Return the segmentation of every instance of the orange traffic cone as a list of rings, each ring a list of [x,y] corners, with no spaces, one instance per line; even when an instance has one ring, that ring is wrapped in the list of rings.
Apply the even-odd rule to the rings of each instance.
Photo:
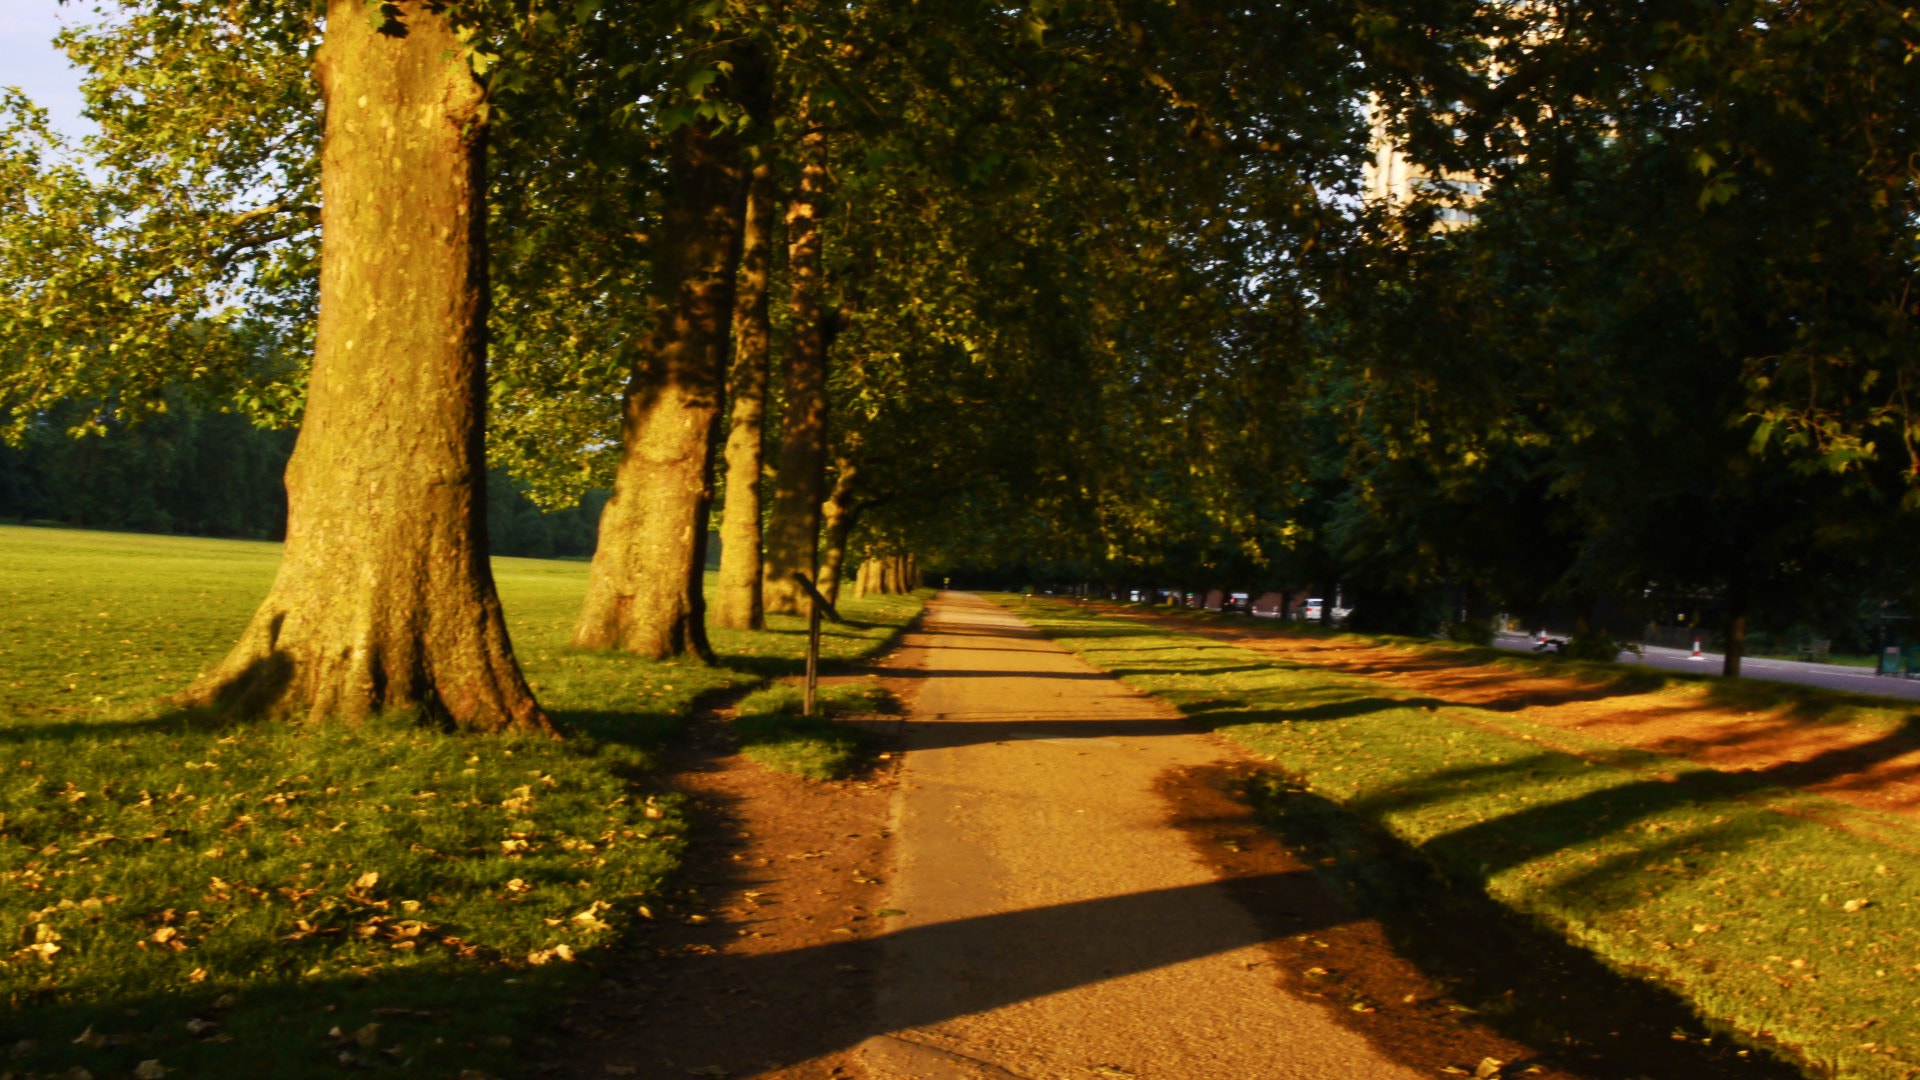
[[[1692,652],[1689,659],[1694,660],[1704,660],[1705,658],[1701,648],[1701,641],[1700,637],[1696,635],[1693,640],[1693,645]]]

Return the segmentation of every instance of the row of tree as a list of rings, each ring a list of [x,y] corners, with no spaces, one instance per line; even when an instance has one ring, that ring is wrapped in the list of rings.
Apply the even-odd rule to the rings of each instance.
[[[544,724],[511,657],[484,555],[489,460],[554,508],[606,489],[578,645],[704,657],[706,625],[748,626],[801,603],[793,574],[898,587],[909,551],[929,567],[1023,565],[1069,578],[1282,586],[1341,578],[1382,614],[1444,589],[1478,607],[1559,600],[1585,612],[1621,595],[1710,594],[1734,622],[1868,587],[1899,594],[1920,466],[1908,398],[1914,231],[1913,14],[1883,3],[1659,0],[1603,12],[1570,5],[1312,1],[1260,7],[1048,0],[1012,7],[939,0],[830,5],[437,2],[183,5],[144,0],[67,37],[103,135],[70,148],[17,96],[0,131],[0,413],[14,437],[53,423],[80,435],[161,411],[178,386],[263,424],[300,427],[287,476],[287,554],[276,585],[238,647],[188,698],[245,710],[423,707],[470,728]],[[1470,228],[1434,229],[1464,185],[1433,184],[1406,206],[1360,203],[1374,124],[1430,172],[1487,185]],[[723,498],[718,588],[702,588],[710,519]]]
[[[422,707],[467,728],[542,727],[546,722],[513,661],[484,555],[488,452],[554,505],[609,486],[576,643],[657,656],[705,653],[704,548],[717,489],[728,498],[716,619],[739,626],[799,605],[795,572],[839,581],[857,525],[873,586],[905,587],[908,549],[951,527],[1009,546],[1054,536],[1092,505],[1079,462],[1109,434],[1091,405],[1099,389],[1136,377],[1167,400],[1181,391],[1152,355],[1188,344],[1218,352],[1216,315],[1244,319],[1249,258],[1283,263],[1325,212],[1315,191],[1357,147],[1343,9],[1169,11],[1157,5],[910,3],[876,5],[331,3],[322,10],[260,1],[219,7],[140,2],[63,40],[89,76],[89,111],[104,133],[82,150],[64,145],[29,102],[10,100],[4,131],[0,407],[16,438],[81,401],[75,435],[160,412],[179,384],[262,422],[299,425],[286,473],[287,545],[277,581],[238,645],[184,700],[245,712]],[[764,510],[759,508],[769,416],[779,420]],[[1288,62],[1315,78],[1270,79],[1254,59]]]

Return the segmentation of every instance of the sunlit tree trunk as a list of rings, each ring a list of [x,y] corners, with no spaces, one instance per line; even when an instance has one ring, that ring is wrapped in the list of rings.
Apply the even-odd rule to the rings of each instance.
[[[770,347],[769,294],[774,216],[772,166],[763,162],[753,170],[745,211],[738,288],[734,312],[733,353],[728,382],[731,414],[725,451],[726,495],[721,532],[721,558],[710,617],[714,626],[735,629],[760,629],[764,624],[761,590],[762,552],[760,483],[763,466],[764,423]]]
[[[803,613],[804,595],[791,576],[797,572],[815,577],[823,492],[828,414],[827,385],[828,354],[837,316],[824,310],[820,221],[827,183],[824,135],[815,131],[803,140],[800,183],[789,205],[787,216],[792,333],[783,386],[784,411],[775,484],[766,531],[763,600],[767,612]]]
[[[409,2],[396,5],[387,34],[374,29],[358,0],[332,0],[315,68],[326,105],[321,170],[324,209],[319,318],[306,412],[286,476],[290,519],[281,567],[269,594],[230,654],[183,695],[183,701],[247,715],[299,712],[352,719],[382,710],[415,710],[471,730],[547,727],[513,656],[487,558],[484,467],[485,333],[484,96],[441,9]]]
[[[835,483],[824,509],[825,525],[820,574],[820,591],[831,602],[836,603],[845,562],[848,538],[859,516],[859,507],[855,495],[858,467],[852,459],[842,456],[837,460]]]
[[[572,641],[579,647],[619,649],[651,658],[685,655],[711,659],[705,633],[702,582],[711,490],[711,450],[719,416],[744,212],[745,176],[737,138],[703,121],[682,127],[673,135],[656,260],[655,326],[628,386],[623,415],[623,445],[611,498],[603,510],[584,609]]]

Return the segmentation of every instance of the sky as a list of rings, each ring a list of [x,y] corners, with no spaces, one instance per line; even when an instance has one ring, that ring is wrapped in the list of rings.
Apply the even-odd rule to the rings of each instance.
[[[94,128],[80,117],[83,102],[79,92],[79,74],[51,44],[52,37],[62,28],[63,22],[91,22],[93,5],[86,3],[61,4],[55,0],[0,0],[0,85],[18,86],[37,104],[49,111],[53,125],[72,138],[90,134]]]

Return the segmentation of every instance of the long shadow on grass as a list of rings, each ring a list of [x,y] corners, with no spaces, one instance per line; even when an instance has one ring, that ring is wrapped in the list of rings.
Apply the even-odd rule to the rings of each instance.
[[[1674,1040],[1676,1030],[1699,1034],[1705,1026],[1692,1007],[1675,993],[1613,971],[1590,954],[1490,898],[1478,884],[1440,876],[1424,855],[1349,809],[1272,777],[1254,778],[1244,789],[1260,818],[1293,851],[1323,865],[1321,876],[1363,915],[1380,921],[1397,951],[1501,1033],[1547,1051],[1555,1059],[1589,1076],[1721,1078],[1799,1078],[1802,1072],[1767,1055],[1736,1056],[1733,1045]]]
[[[1189,702],[1180,702],[1177,691],[1159,690],[1160,694],[1177,704],[1190,719],[1206,725],[1283,724],[1340,720],[1397,710],[1439,707],[1448,703],[1432,698],[1395,698],[1376,696],[1343,698],[1286,708],[1245,708],[1241,701],[1230,698],[1210,698]]]
[[[910,679],[975,678],[1010,679],[1014,678],[1053,681],[1064,680],[1095,681],[1112,679],[1111,675],[1103,672],[1045,671],[1035,671],[1018,669],[990,669],[970,670],[945,668],[931,669],[900,669],[888,669],[888,678]]]
[[[1548,854],[1587,844],[1666,812],[1685,807],[1729,802],[1770,790],[1801,788],[1845,776],[1911,751],[1915,739],[1920,737],[1920,719],[1910,718],[1898,729],[1865,744],[1828,751],[1808,760],[1737,773],[1692,766],[1674,774],[1650,776],[1492,818],[1431,839],[1423,847],[1443,867],[1479,867],[1486,876]],[[1460,794],[1462,780],[1470,779],[1479,787],[1516,785],[1535,776],[1545,759],[1528,757],[1495,768],[1475,767],[1470,778],[1450,769],[1397,789],[1389,801],[1396,810],[1449,799]],[[1505,771],[1504,785],[1495,783]]]
[[[0,1040],[12,1048],[8,1066],[21,1075],[132,1076],[141,1061],[156,1060],[172,1075],[196,1077],[257,1077],[275,1080],[333,1080],[352,1071],[391,1076],[451,1076],[468,1070],[500,1076],[512,1062],[509,1047],[528,1037],[543,1014],[592,980],[587,965],[552,964],[524,970],[427,962],[411,972],[389,969],[374,978],[341,973],[300,975],[303,960],[298,946],[286,946],[279,957],[280,980],[253,979],[239,988],[208,983],[159,993],[117,994],[80,1002],[58,1000],[54,992],[15,995],[12,1008],[0,1012]]]
[[[78,740],[112,739],[158,733],[184,735],[201,734],[242,726],[276,721],[237,718],[201,708],[189,709],[169,707],[157,714],[137,718],[38,722],[30,720],[17,720],[0,723],[0,743],[67,742]]]

